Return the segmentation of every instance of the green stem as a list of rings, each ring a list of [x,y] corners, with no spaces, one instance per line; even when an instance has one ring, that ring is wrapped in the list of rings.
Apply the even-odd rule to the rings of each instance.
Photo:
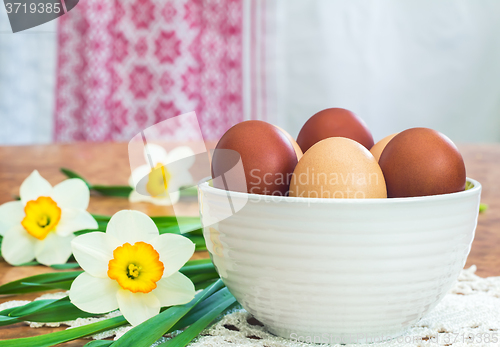
[[[194,276],[198,274],[211,273],[215,272],[215,268],[211,261],[207,258],[208,262],[200,264],[186,265],[179,270],[185,275],[190,277],[190,275]]]
[[[219,279],[219,276],[216,271],[208,273],[195,274],[191,276],[188,276],[194,284],[195,283],[201,283],[205,281],[216,279]]]
[[[90,190],[96,191],[102,195],[107,196],[111,196],[128,198],[133,189],[133,188],[129,186],[109,185],[111,186],[99,185],[91,185]]]
[[[60,168],[60,171],[69,178],[77,178],[82,180],[89,188],[89,189],[91,188],[91,184],[80,175],[73,171],[69,169],[65,168]]]
[[[189,303],[184,305],[172,307],[151,318],[143,323],[135,327],[130,330],[113,344],[114,347],[148,347],[156,341],[167,332],[183,317],[195,306],[216,292],[223,288],[223,283],[219,280],[211,286],[207,288],[202,292],[196,295],[194,299]]]
[[[37,292],[56,289],[68,290],[72,282],[77,276],[84,271],[73,271],[71,272],[62,272],[43,274],[28,277],[18,280],[10,282],[0,286],[0,295],[13,294],[21,294]]]
[[[105,347],[110,346],[113,342],[114,341],[104,340],[94,340],[90,342],[89,342],[83,346],[85,347]]]
[[[236,303],[236,300],[226,288],[224,288],[217,294],[221,293],[223,296],[216,301],[210,306],[210,310],[205,314],[195,321],[183,332],[172,339],[161,344],[158,346],[169,347],[185,347],[208,326],[218,317],[231,306]]]
[[[120,316],[93,323],[87,325],[39,336],[0,341],[0,346],[5,347],[31,347],[35,346],[40,347],[48,347],[98,333],[104,331],[112,329],[126,324],[127,322],[123,316]]]

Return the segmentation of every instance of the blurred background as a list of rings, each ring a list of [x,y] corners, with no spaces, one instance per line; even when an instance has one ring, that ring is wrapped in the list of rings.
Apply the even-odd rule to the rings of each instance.
[[[500,142],[500,2],[496,0],[407,0],[180,0],[82,0],[74,9],[57,20],[13,35],[5,9],[0,10],[0,145],[85,141],[128,141],[141,130],[158,122],[191,111],[196,111],[205,140],[216,140],[231,126],[245,119],[262,119],[280,126],[296,136],[304,122],[317,111],[330,107],[345,107],[365,119],[376,140],[392,133],[416,126],[430,127],[443,132],[456,142]],[[165,130],[164,139],[182,140],[190,136],[173,128]]]

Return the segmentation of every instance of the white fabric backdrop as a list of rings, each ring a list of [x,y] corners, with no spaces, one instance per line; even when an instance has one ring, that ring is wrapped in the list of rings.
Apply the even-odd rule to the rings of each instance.
[[[457,142],[488,142],[500,140],[500,1],[496,0],[410,0],[406,1],[394,0],[276,0],[275,26],[276,36],[267,36],[268,56],[267,72],[269,84],[268,111],[272,119],[295,136],[306,119],[319,110],[329,107],[342,107],[352,110],[367,122],[374,135],[375,140],[410,127],[425,126],[441,131]]]
[[[52,21],[37,27],[13,34],[3,4],[0,14],[0,144],[19,144],[46,143],[52,141],[53,127],[55,74],[56,58],[56,21]]]

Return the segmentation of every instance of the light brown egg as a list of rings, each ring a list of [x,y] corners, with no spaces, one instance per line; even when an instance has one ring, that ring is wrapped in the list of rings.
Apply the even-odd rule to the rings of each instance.
[[[385,148],[389,141],[391,141],[393,137],[394,137],[399,133],[395,133],[385,137],[376,143],[370,150],[370,151],[377,161],[379,161],[380,156]]]
[[[279,126],[275,126],[280,130],[281,130],[290,141],[293,146],[294,149],[297,156],[297,160],[300,160],[303,155],[303,153],[300,147],[292,136],[286,131],[280,127]]]
[[[385,181],[381,169],[373,156],[364,146],[353,140],[340,137],[331,137],[318,142],[305,153],[294,170],[290,184],[290,196],[296,197],[323,198],[387,198]]]

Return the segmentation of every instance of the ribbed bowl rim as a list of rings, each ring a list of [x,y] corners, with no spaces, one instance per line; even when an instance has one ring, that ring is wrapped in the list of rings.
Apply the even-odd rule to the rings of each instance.
[[[236,198],[260,200],[270,199],[276,203],[285,202],[289,204],[332,204],[349,205],[353,204],[370,205],[378,205],[382,204],[386,205],[401,204],[405,204],[415,202],[430,202],[449,201],[455,199],[459,199],[477,195],[481,191],[482,187],[479,182],[468,177],[466,181],[471,183],[473,187],[467,190],[453,193],[436,195],[413,197],[398,198],[348,199],[332,199],[320,198],[298,197],[262,195],[256,194],[230,191],[230,196]],[[221,189],[212,187],[207,183],[212,177],[207,177],[199,182],[198,186],[203,191],[217,195],[227,197],[228,191]]]

